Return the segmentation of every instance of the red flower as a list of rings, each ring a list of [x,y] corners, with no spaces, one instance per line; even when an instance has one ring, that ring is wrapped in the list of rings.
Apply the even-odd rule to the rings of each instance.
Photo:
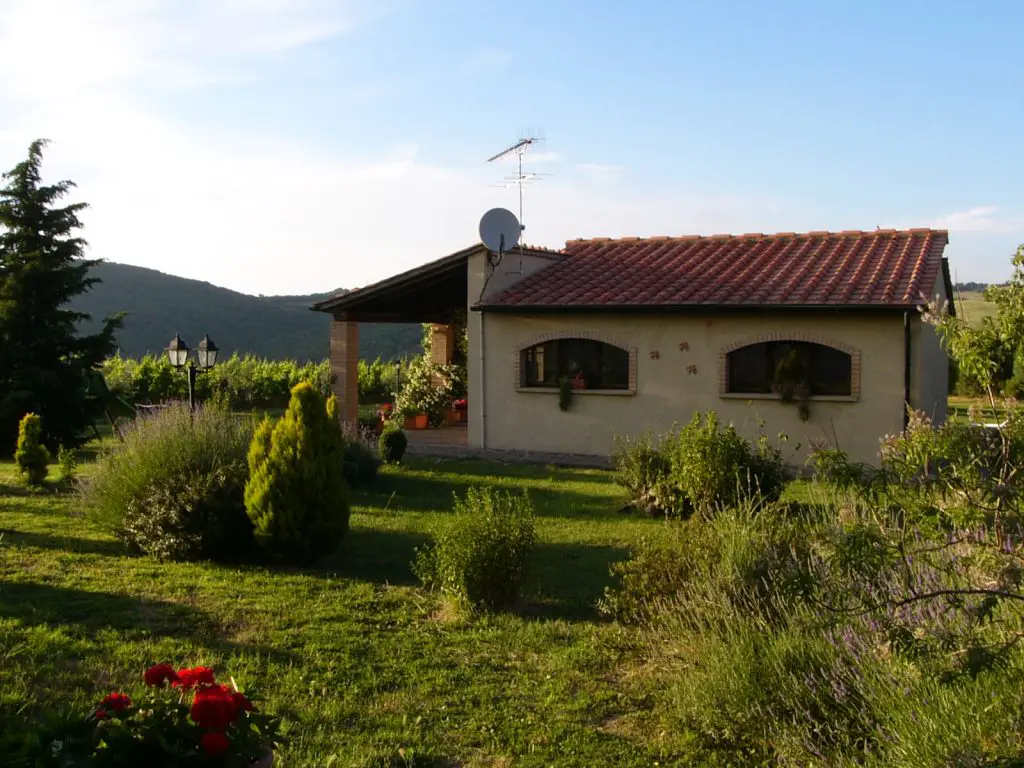
[[[250,712],[254,710],[254,706],[242,692],[234,692],[233,697],[234,701],[239,712],[243,711]]]
[[[211,686],[215,684],[214,671],[208,667],[199,666],[192,668],[185,668],[178,671],[177,675],[177,679],[172,682],[172,686],[188,689],[204,686]]]
[[[232,690],[223,684],[198,688],[190,710],[191,719],[198,725],[212,731],[223,732],[232,724],[239,714],[239,707]]]
[[[132,706],[132,701],[128,695],[120,692],[113,692],[102,699],[95,714],[97,719],[106,719],[112,713],[119,713]]]
[[[169,664],[158,664],[147,669],[144,675],[145,684],[149,686],[161,686],[169,681],[173,683],[178,680],[178,676]]]
[[[200,741],[200,745],[205,752],[210,755],[217,755],[222,753],[230,747],[230,742],[225,734],[218,732],[209,732],[204,735]]]

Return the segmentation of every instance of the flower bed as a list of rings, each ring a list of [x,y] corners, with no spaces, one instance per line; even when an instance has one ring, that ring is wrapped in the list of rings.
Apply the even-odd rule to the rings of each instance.
[[[67,725],[66,730],[41,747],[62,766],[123,765],[159,767],[184,764],[210,766],[250,766],[262,768],[271,765],[273,751],[279,743],[276,719],[258,711],[250,698],[238,690],[232,678],[231,685],[217,683],[213,669],[201,666],[176,670],[170,664],[156,664],[144,673],[145,691],[135,699],[123,691],[110,692],[85,719]]]

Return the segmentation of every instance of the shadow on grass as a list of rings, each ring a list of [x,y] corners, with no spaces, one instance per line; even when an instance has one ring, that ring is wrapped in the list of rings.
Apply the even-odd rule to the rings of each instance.
[[[371,758],[364,764],[366,768],[457,768],[461,763],[452,759],[427,753],[425,754],[409,750],[382,757]]]
[[[383,531],[359,528],[349,530],[338,554],[331,557],[319,564],[320,568],[329,567],[333,573],[362,581],[405,586],[419,584],[410,567],[417,548],[430,540],[427,535],[393,531]]]
[[[91,554],[111,556],[121,556],[129,554],[126,549],[119,541],[86,539],[38,533],[24,532],[0,528],[0,548],[11,545],[18,547],[26,547],[57,550],[82,554]]]
[[[495,475],[438,474],[434,475],[388,473],[377,478],[372,485],[354,490],[351,497],[354,504],[380,509],[403,509],[446,512],[452,509],[454,495],[463,496],[470,487],[493,486],[513,493],[517,492],[514,478],[503,478],[504,482],[494,482]],[[579,482],[579,477],[562,480],[535,476],[528,479],[539,482],[552,482],[550,489],[524,485],[538,516],[586,519],[605,519],[622,506],[621,499],[611,495],[586,493],[566,487],[566,483]]]
[[[124,632],[142,632],[173,637],[179,637],[185,632],[211,638],[216,636],[220,629],[214,620],[202,611],[192,606],[182,604],[108,592],[95,592],[31,582],[12,582],[0,581],[0,615],[31,625],[77,625],[90,633],[105,629],[111,629]]]
[[[567,621],[596,621],[602,618],[596,608],[597,601],[603,595],[605,587],[613,584],[609,569],[613,563],[626,559],[630,555],[627,550],[621,547],[542,543],[537,545],[529,586],[533,590],[525,600],[514,608],[512,612],[525,618],[559,619]]]
[[[77,626],[91,637],[104,629],[122,633],[130,638],[156,636],[178,639],[187,638],[207,648],[229,653],[239,651],[258,654],[280,663],[294,663],[293,653],[286,650],[234,642],[224,637],[224,630],[215,617],[191,605],[107,592],[95,592],[31,582],[9,582],[0,580],[0,617],[13,619],[27,626]]]

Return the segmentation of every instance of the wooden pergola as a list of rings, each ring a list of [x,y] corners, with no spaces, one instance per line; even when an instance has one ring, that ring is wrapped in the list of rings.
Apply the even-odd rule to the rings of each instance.
[[[434,335],[432,348],[434,363],[450,363],[455,346],[454,321],[467,310],[468,261],[471,255],[485,248],[481,245],[476,245],[366,287],[338,294],[318,302],[311,307],[315,311],[328,312],[332,317],[330,336],[330,364],[333,377],[332,388],[339,401],[342,419],[355,424],[358,414],[358,397],[359,323],[433,323]]]

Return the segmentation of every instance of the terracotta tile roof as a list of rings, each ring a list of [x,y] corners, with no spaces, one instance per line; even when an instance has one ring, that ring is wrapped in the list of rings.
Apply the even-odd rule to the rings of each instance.
[[[941,229],[891,230],[697,236],[574,240],[566,243],[566,258],[526,278],[481,306],[496,309],[711,307],[914,307],[929,298],[938,276],[945,275],[943,253],[949,234]]]

